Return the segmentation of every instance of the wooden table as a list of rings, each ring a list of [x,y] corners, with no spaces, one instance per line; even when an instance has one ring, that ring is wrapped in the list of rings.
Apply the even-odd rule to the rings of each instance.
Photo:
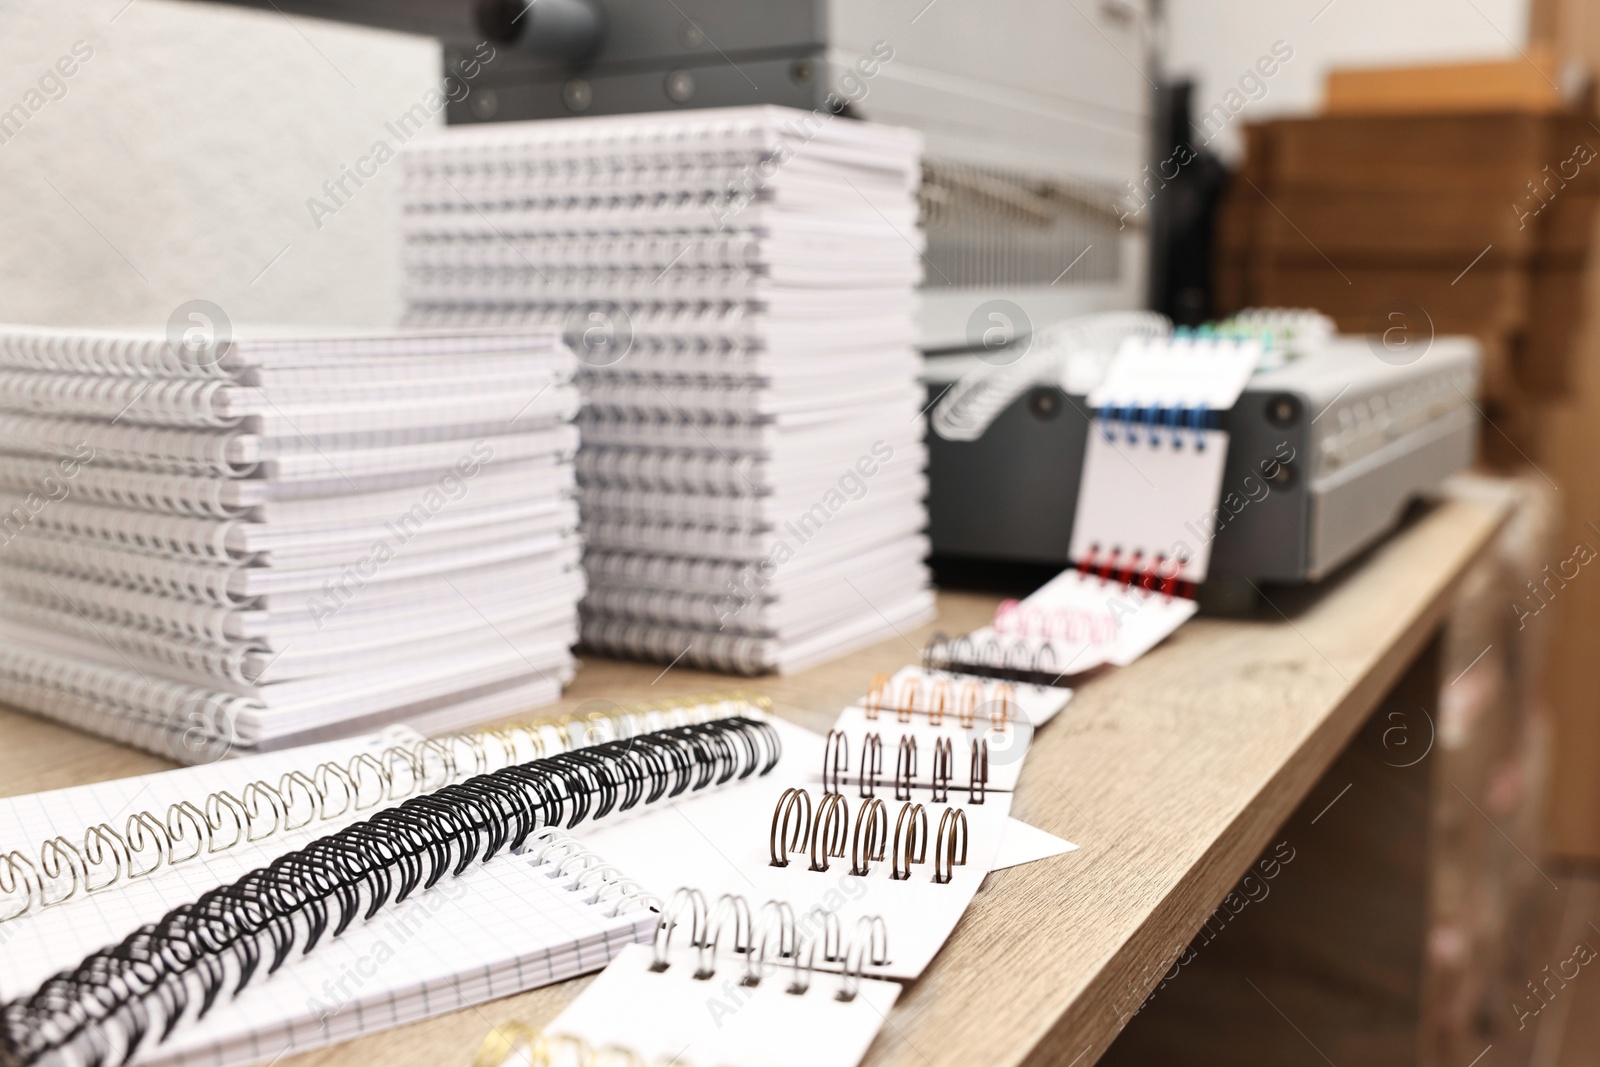
[[[1100,1056],[1177,956],[1436,633],[1450,601],[1452,585],[1489,545],[1505,513],[1488,505],[1455,501],[1436,506],[1340,575],[1314,590],[1269,591],[1270,606],[1252,621],[1197,619],[1135,665],[1083,686],[1065,713],[1035,738],[1012,814],[1084,846],[1076,853],[993,873],[932,967],[903,995],[866,1061],[871,1064],[1090,1064]],[[581,979],[282,1061],[281,1067],[382,1063],[395,1067],[467,1064],[489,1026],[513,1018],[538,1026],[553,1017],[589,980]],[[871,674],[911,662],[933,629],[960,633],[988,620],[993,597],[942,594],[939,623],[794,677],[757,680],[779,714],[824,731],[845,701],[862,693]],[[153,771],[162,761],[0,709],[0,796]],[[599,696],[625,702],[731,687],[729,679],[683,669],[590,660],[564,698],[563,710]]]

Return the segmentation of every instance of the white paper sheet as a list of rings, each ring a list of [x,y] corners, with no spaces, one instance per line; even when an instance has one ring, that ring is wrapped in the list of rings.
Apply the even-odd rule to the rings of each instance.
[[[644,1063],[683,1063],[716,1067],[853,1067],[860,1062],[900,993],[899,984],[864,977],[851,1001],[837,1000],[840,976],[817,973],[805,994],[788,993],[791,977],[788,967],[779,968],[752,987],[740,985],[744,962],[719,952],[713,977],[697,980],[694,951],[673,949],[667,971],[652,971],[653,951],[648,945],[629,945],[573,1003],[546,1028],[545,1034],[577,1037],[595,1049],[613,1047],[630,1050]]]

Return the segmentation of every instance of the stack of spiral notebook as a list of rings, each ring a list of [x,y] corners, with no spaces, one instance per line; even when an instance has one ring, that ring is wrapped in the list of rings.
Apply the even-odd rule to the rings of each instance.
[[[603,652],[746,673],[799,670],[931,618],[933,603],[925,564],[925,457],[913,315],[922,239],[917,228],[918,136],[908,131],[782,108],[754,107],[456,128],[413,141],[402,155],[408,320],[417,325],[536,323],[561,327],[578,356],[585,402],[579,470],[589,591],[583,610],[583,642]]]
[[[556,332],[538,329],[194,339],[4,327],[0,340],[0,700],[186,761],[355,732],[401,718],[431,732],[553,701],[573,672],[577,601],[583,593],[575,495],[576,409],[572,356]]]

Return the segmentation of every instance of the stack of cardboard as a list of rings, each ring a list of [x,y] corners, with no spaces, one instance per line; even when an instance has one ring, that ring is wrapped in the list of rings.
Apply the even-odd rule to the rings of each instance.
[[[1266,305],[1315,307],[1333,317],[1342,331],[1372,333],[1388,340],[1386,355],[1400,360],[1434,334],[1463,333],[1479,337],[1485,345],[1485,411],[1510,439],[1487,433],[1484,444],[1490,460],[1513,460],[1536,449],[1540,405],[1567,390],[1594,209],[1600,194],[1600,134],[1583,115],[1507,112],[1483,114],[1341,115],[1271,122],[1249,128],[1247,159],[1229,192],[1219,222],[1218,299],[1223,310]]]

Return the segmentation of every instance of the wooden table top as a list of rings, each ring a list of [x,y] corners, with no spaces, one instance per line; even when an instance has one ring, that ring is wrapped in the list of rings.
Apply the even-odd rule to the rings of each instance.
[[[1436,506],[1338,576],[1313,590],[1271,591],[1271,606],[1251,620],[1196,619],[1132,667],[1102,676],[1082,687],[1064,713],[1036,735],[1011,814],[1082,845],[1075,853],[992,873],[941,954],[900,1000],[868,1056],[867,1064],[1013,1064],[1031,1060],[1087,1067],[1106,1049],[1123,1025],[1437,628],[1450,601],[1451,587],[1492,540],[1505,511],[1486,504],[1454,500]],[[945,593],[938,623],[797,676],[741,682],[684,669],[589,659],[556,710],[567,710],[596,697],[625,702],[743,686],[769,693],[777,713],[824,732],[845,702],[862,694],[871,675],[912,662],[934,629],[958,634],[987,622],[997,601],[989,596]],[[280,1067],[330,1067],[379,1062],[395,1067],[467,1064],[490,1026],[513,1018],[537,1027],[554,1017],[591,979],[583,978],[280,1061]],[[0,796],[157,771],[165,762],[0,708]]]

